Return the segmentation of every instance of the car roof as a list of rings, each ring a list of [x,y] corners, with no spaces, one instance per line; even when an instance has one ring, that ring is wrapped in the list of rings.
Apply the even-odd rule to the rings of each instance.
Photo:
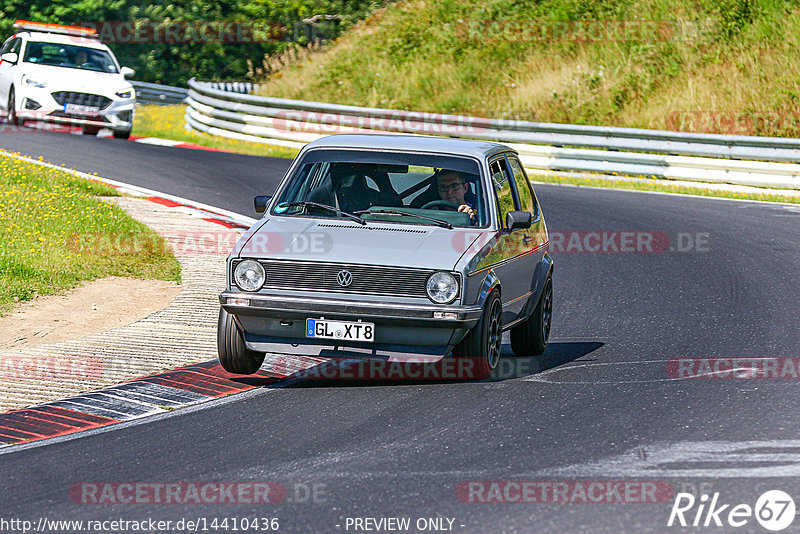
[[[495,154],[508,151],[516,152],[508,146],[498,143],[483,141],[416,135],[382,134],[336,134],[316,140],[307,145],[302,151],[318,148],[347,148],[351,149],[408,151],[470,156],[480,158],[487,158]]]
[[[67,44],[105,50],[108,49],[103,43],[96,39],[84,37],[79,37],[55,33],[30,31],[18,31],[17,36],[22,36],[22,34],[27,34],[28,40],[38,42],[44,42],[56,44]]]

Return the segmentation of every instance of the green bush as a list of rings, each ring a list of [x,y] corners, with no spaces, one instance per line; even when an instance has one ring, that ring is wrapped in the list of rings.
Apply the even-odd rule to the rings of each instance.
[[[108,43],[122,64],[137,70],[136,80],[182,86],[192,76],[208,80],[244,80],[248,73],[248,62],[260,65],[265,55],[277,53],[292,42],[302,45],[308,44],[308,34],[295,29],[308,27],[301,20],[318,14],[341,16],[341,24],[328,24],[321,37],[332,39],[338,36],[339,32],[377,7],[372,0],[315,0],[239,1],[181,0],[169,3],[165,2],[106,0],[5,0],[0,12],[0,33],[4,38],[13,33],[12,23],[18,19],[61,24],[79,24],[83,22],[144,22],[157,23],[167,21],[220,22],[224,21],[245,22],[273,22],[287,28],[286,40],[235,44],[213,42],[199,43]]]

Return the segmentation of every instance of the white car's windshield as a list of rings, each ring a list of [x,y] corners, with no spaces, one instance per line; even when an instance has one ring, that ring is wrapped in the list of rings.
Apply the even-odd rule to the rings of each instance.
[[[110,54],[104,50],[73,45],[42,42],[28,42],[23,60],[25,62],[45,65],[112,73],[118,73],[116,65]]]
[[[301,215],[314,211],[315,216],[337,217],[337,212],[329,210],[318,210],[305,203],[316,203],[337,208],[342,211],[359,214],[366,220],[421,224],[436,224],[431,218],[446,222],[453,226],[484,226],[487,221],[486,209],[477,162],[463,157],[395,153],[383,154],[368,152],[316,150],[305,156],[274,209],[274,214]]]

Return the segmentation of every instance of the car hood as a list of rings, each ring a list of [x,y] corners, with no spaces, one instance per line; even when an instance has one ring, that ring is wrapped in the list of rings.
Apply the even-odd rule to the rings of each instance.
[[[472,229],[449,229],[433,226],[379,223],[371,221],[365,226],[342,219],[318,220],[303,218],[278,217],[261,220],[242,236],[233,251],[233,256],[292,260],[366,264],[452,270],[469,246],[484,232]]]
[[[68,91],[112,94],[119,90],[133,87],[120,73],[109,73],[28,63],[24,63],[23,72],[38,81],[45,82],[49,91]]]

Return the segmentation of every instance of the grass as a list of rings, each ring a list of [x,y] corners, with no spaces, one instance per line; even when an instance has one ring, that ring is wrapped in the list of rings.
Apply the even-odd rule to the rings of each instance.
[[[209,147],[238,153],[262,156],[293,158],[299,150],[254,142],[241,141],[194,131],[188,131],[184,127],[185,104],[163,106],[157,105],[141,105],[137,106],[132,134],[136,136],[161,138],[187,142]]]
[[[113,188],[75,176],[60,170],[41,166],[0,154],[0,314],[9,311],[15,302],[32,299],[37,295],[55,294],[78,286],[80,282],[110,276],[120,276],[180,282],[180,265],[160,236],[128,215],[107,198],[119,195]],[[112,244],[121,242],[150,244],[136,250],[115,248]],[[94,246],[108,243],[113,246]]]
[[[771,193],[767,190],[763,193],[729,191],[699,187],[693,187],[671,183],[667,180],[657,179],[645,179],[623,180],[606,179],[601,177],[592,178],[545,174],[535,174],[529,176],[533,182],[541,182],[582,186],[644,191],[649,191],[736,199],[800,204],[800,196],[782,195]]]
[[[756,135],[800,136],[800,2],[769,0],[543,0],[533,3],[508,0],[404,0],[375,13],[322,51],[303,55],[280,70],[274,70],[259,88],[263,95],[397,109],[553,122]],[[601,28],[600,38],[582,39],[582,28]],[[621,20],[634,30],[626,34],[615,31]]]

